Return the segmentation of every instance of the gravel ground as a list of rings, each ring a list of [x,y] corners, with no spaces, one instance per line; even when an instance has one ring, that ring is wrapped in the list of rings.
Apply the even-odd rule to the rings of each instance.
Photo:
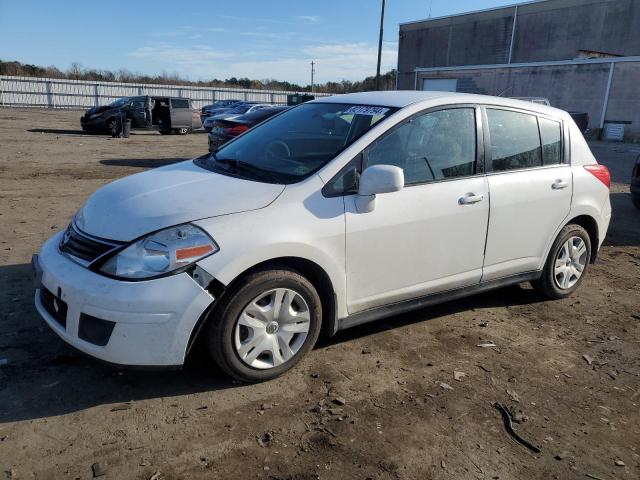
[[[105,479],[246,478],[291,479],[340,478],[405,479],[636,479],[640,477],[640,212],[632,207],[628,191],[629,175],[640,145],[592,144],[595,155],[613,172],[611,228],[599,258],[575,296],[561,301],[546,301],[525,284],[391,318],[344,332],[318,346],[296,369],[275,381],[251,386],[233,384],[198,352],[181,372],[118,371],[75,354],[45,326],[34,310],[30,258],[48,236],[63,228],[91,191],[116,178],[206,153],[206,135],[164,136],[146,132],[121,140],[79,132],[79,112],[4,108],[0,112],[0,478],[101,478]],[[511,440],[492,402],[502,402],[516,415],[515,430],[542,450],[536,455]],[[496,347],[477,347],[491,341]]]

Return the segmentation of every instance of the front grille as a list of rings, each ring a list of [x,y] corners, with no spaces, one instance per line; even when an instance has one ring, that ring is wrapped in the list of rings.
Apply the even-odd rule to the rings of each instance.
[[[67,229],[60,243],[59,247],[61,251],[88,262],[92,262],[102,255],[121,245],[114,242],[113,243],[99,240],[81,233],[71,224]]]
[[[42,304],[46,310],[62,327],[66,328],[67,306],[65,302],[58,298],[51,292],[42,285],[40,287],[40,299]]]

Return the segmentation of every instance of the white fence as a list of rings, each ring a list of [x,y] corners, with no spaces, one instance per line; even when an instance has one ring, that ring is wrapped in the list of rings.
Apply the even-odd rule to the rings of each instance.
[[[147,95],[183,97],[191,99],[193,108],[200,108],[217,100],[229,99],[280,104],[286,104],[288,94],[293,94],[298,92],[225,88],[215,88],[173,85],[143,84],[89,81],[9,76],[0,76],[0,106],[11,106],[80,109],[107,104],[119,98],[127,96]],[[325,96],[326,94],[314,93],[315,96]]]

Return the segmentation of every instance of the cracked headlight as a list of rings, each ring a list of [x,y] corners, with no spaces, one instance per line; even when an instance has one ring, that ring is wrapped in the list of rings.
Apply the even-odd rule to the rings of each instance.
[[[195,262],[218,251],[218,247],[211,237],[201,229],[191,224],[184,224],[155,232],[137,240],[120,251],[106,261],[100,268],[100,272],[115,277],[126,279],[144,279],[167,275],[173,273],[178,273]]]

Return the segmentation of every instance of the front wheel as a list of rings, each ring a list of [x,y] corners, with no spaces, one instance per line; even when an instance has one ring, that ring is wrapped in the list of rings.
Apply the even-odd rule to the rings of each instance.
[[[175,130],[176,134],[183,135],[185,135],[189,133],[189,129],[185,127],[180,128],[176,129]]]
[[[311,282],[297,272],[283,267],[276,270],[267,270],[256,272],[241,280],[227,292],[214,312],[207,330],[208,348],[215,362],[228,374],[238,380],[251,383],[269,380],[278,376],[290,369],[313,347],[319,335],[322,315],[320,297]]]
[[[553,244],[545,264],[541,277],[532,283],[535,288],[550,298],[559,299],[571,295],[578,287],[583,280],[588,268],[591,257],[591,240],[585,229],[579,225],[571,224],[566,226],[561,230]]]

